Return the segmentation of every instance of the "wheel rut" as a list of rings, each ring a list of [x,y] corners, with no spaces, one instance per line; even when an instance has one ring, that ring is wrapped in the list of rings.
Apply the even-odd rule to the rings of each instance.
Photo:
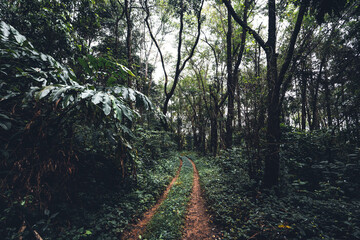
[[[127,232],[126,232],[122,235],[121,239],[126,240],[138,240],[140,235],[144,232],[147,225],[158,209],[162,203],[166,198],[172,187],[179,177],[183,162],[180,158],[180,165],[177,171],[175,176],[165,190],[158,201],[157,202],[151,209],[144,213],[143,218],[136,224],[132,226],[131,231]]]
[[[210,219],[211,219],[206,207],[205,201],[201,194],[200,184],[199,181],[200,177],[195,164],[190,158],[188,158],[193,166],[194,174],[193,187],[191,195],[191,199],[188,208],[188,212],[186,217],[185,226],[183,234],[183,240],[199,240],[222,239],[218,236],[217,232]]]

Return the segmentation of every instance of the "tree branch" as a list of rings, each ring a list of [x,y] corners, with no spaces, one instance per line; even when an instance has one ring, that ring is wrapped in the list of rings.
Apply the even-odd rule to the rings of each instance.
[[[197,25],[198,23],[197,36],[195,42],[191,50],[189,55],[185,60],[182,65],[180,69],[180,72],[185,68],[186,64],[192,57],[195,51],[197,45],[199,41],[201,33],[201,14],[204,2],[204,0],[201,0],[201,4],[200,9],[197,16]]]
[[[158,43],[156,39],[151,30],[151,28],[149,22],[150,13],[147,0],[144,0],[144,3],[145,5],[143,9],[145,10],[146,14],[145,22],[149,31],[150,35],[151,38],[153,42],[154,42],[160,56],[162,66],[164,74],[165,80],[165,85],[164,89],[165,95],[168,95],[167,90],[168,77],[165,66],[164,59],[162,52]]]
[[[247,23],[242,20],[237,14],[228,0],[222,0],[225,5],[232,16],[236,22],[248,32],[250,32],[248,33],[254,37],[254,38],[265,51],[269,51],[267,49],[267,46],[265,42],[257,32],[247,25]]]
[[[301,4],[297,18],[294,29],[291,36],[290,42],[287,53],[285,59],[285,60],[281,68],[278,79],[278,84],[281,85],[284,79],[285,74],[288,69],[292,59],[297,38],[300,31],[303,19],[309,3],[309,0],[303,0]]]

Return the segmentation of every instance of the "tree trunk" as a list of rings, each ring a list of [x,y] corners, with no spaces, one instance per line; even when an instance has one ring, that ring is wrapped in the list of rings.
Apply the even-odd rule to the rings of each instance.
[[[127,64],[129,69],[132,70],[132,30],[131,11],[131,3],[129,3],[129,0],[125,0],[124,4],[124,8],[127,25],[126,45],[127,53]],[[130,89],[133,85],[132,80],[130,75],[128,75],[128,87],[130,87]]]
[[[267,134],[267,145],[265,161],[264,180],[264,187],[270,187],[278,184],[279,178],[279,165],[280,160],[279,149],[280,133],[280,92],[285,75],[288,69],[294,53],[295,43],[301,28],[303,18],[306,12],[309,2],[309,0],[302,1],[300,7],[293,32],[292,32],[284,62],[282,65],[278,78],[276,46],[276,0],[268,0],[268,18],[269,22],[268,27],[268,40],[266,43],[259,34],[250,27],[238,16],[228,0],[222,0],[236,22],[248,31],[265,51],[267,59],[268,102],[267,104],[268,108]]]
[[[233,140],[232,142],[233,129],[232,122],[234,115],[234,95],[233,76],[233,72],[232,51],[232,20],[231,15],[229,10],[228,12],[227,20],[228,24],[227,26],[228,26],[226,38],[227,46],[227,74],[228,102],[228,108],[226,124],[226,130],[225,143],[227,148],[231,148]]]
[[[305,130],[306,128],[306,106],[307,98],[306,100],[307,94],[306,96],[307,82],[307,78],[304,73],[304,69],[305,70],[303,67],[303,71],[301,77],[301,99],[302,107],[301,122],[301,126],[302,130]]]
[[[328,127],[332,127],[333,123],[332,122],[331,105],[330,98],[331,100],[331,93],[329,87],[328,79],[325,71],[325,79],[324,84],[325,92],[325,96],[327,117],[327,121]]]
[[[210,143],[210,147],[211,151],[213,154],[213,156],[216,156],[218,151],[218,115],[219,109],[217,95],[214,93],[212,88],[210,88],[210,107],[211,105],[211,99],[213,99],[213,105],[212,103],[213,109],[212,107],[213,112],[211,113],[210,114],[211,129],[210,138],[211,136]]]
[[[320,64],[320,66],[318,75],[315,85],[316,83],[315,89],[312,106],[313,114],[312,126],[312,130],[318,130],[319,128],[318,110],[317,103],[318,98],[319,86],[321,79],[323,64],[325,59],[323,59]]]
[[[247,30],[243,27],[241,35],[241,42],[240,48],[235,66],[233,68],[232,61],[232,40],[231,42],[232,36],[232,17],[230,12],[228,9],[228,22],[227,45],[227,60],[228,80],[227,84],[228,92],[228,112],[226,124],[226,147],[231,148],[233,144],[233,132],[234,130],[233,125],[234,115],[235,109],[234,111],[235,90],[238,80],[239,67],[241,63],[243,54],[245,47],[246,36]],[[245,4],[243,14],[244,23],[247,25],[247,19],[249,4],[249,0],[245,0]],[[240,92],[238,92],[238,93],[240,97]]]
[[[236,98],[237,100],[237,107],[238,123],[238,131],[241,132],[242,128],[242,121],[241,110],[241,106],[240,89],[240,85],[237,81],[236,86],[237,94]]]
[[[264,186],[269,187],[277,185],[279,180],[279,165],[280,167],[279,145],[281,133],[280,124],[280,109],[278,105],[279,101],[279,92],[273,89],[272,91],[269,91],[268,102],[268,109],[267,130],[266,135],[267,141],[267,145],[265,161],[264,178]],[[272,55],[268,62],[269,66],[268,67],[268,80],[270,85],[275,82],[277,77],[276,66],[276,56]]]
[[[265,187],[269,187],[277,185],[279,181],[279,164],[280,160],[279,151],[279,144],[281,132],[280,127],[280,110],[279,106],[280,92],[277,73],[277,58],[275,50],[276,50],[276,15],[275,0],[268,0],[268,8],[269,20],[267,49],[266,53],[267,57],[267,70],[268,92],[268,114],[266,138],[267,138],[267,145],[265,161],[264,177],[264,181],[263,183]]]

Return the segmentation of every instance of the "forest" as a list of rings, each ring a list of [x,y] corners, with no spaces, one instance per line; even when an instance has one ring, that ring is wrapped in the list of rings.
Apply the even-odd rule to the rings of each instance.
[[[194,240],[210,239],[261,240],[285,239],[300,240],[360,240],[360,2],[356,0],[0,0],[0,238],[22,240],[65,239]]]

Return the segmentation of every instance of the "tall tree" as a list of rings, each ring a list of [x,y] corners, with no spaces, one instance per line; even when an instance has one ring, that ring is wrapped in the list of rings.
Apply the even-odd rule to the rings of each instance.
[[[233,144],[233,131],[234,109],[235,91],[238,80],[239,66],[240,66],[245,48],[246,35],[247,31],[243,26],[242,31],[240,38],[241,42],[239,43],[240,47],[238,48],[234,47],[233,40],[233,33],[232,18],[229,10],[227,20],[228,26],[226,38],[227,46],[227,69],[228,75],[227,79],[228,103],[228,110],[226,124],[226,135],[225,142],[227,148],[231,148]],[[247,24],[248,15],[248,11],[250,3],[250,0],[245,0],[244,5],[242,18],[243,18],[245,24]],[[234,55],[236,58],[235,64],[233,63]],[[238,52],[233,51],[233,49],[239,49]],[[237,93],[240,94],[240,92]]]
[[[287,71],[290,65],[293,56],[296,40],[301,28],[302,22],[309,4],[309,0],[301,0],[298,13],[287,49],[284,55],[284,60],[279,72],[278,67],[278,60],[276,32],[277,31],[276,20],[276,14],[277,12],[275,0],[268,0],[268,38],[266,43],[263,38],[244,21],[244,19],[237,14],[231,4],[228,0],[223,0],[223,2],[226,6],[236,22],[249,32],[263,49],[265,51],[267,63],[267,86],[268,90],[267,103],[267,130],[266,134],[267,142],[267,146],[265,159],[264,178],[264,187],[270,187],[278,184],[279,176],[280,157],[279,155],[281,130],[280,129],[280,114],[281,110],[280,99],[281,88]]]
[[[143,8],[146,12],[146,16],[145,21],[149,31],[151,38],[154,42],[159,53],[163,69],[165,82],[164,85],[165,100],[164,101],[162,111],[164,115],[168,112],[168,108],[169,102],[175,92],[176,87],[179,82],[181,73],[184,70],[187,63],[193,56],[196,48],[198,44],[200,38],[202,18],[201,14],[204,2],[204,0],[199,1],[184,0],[174,3],[170,1],[171,4],[176,4],[175,16],[179,18],[179,27],[177,43],[177,51],[175,71],[173,79],[172,86],[168,90],[170,82],[167,71],[165,67],[165,63],[164,56],[162,52],[161,48],[156,39],[151,27],[149,17],[150,19],[150,12],[148,2],[148,0],[143,0]],[[190,50],[184,59],[183,52],[184,28],[186,23],[185,18],[187,14],[191,14],[193,12],[196,16],[197,31],[194,42]]]
[[[126,21],[127,31],[126,35],[126,39],[127,59],[127,63],[130,69],[131,71],[132,69],[133,60],[132,57],[132,27],[133,23],[131,17],[133,6],[132,8],[133,1],[131,0],[125,0],[124,3],[124,9]],[[128,76],[128,87],[132,87],[133,84],[130,76]]]

